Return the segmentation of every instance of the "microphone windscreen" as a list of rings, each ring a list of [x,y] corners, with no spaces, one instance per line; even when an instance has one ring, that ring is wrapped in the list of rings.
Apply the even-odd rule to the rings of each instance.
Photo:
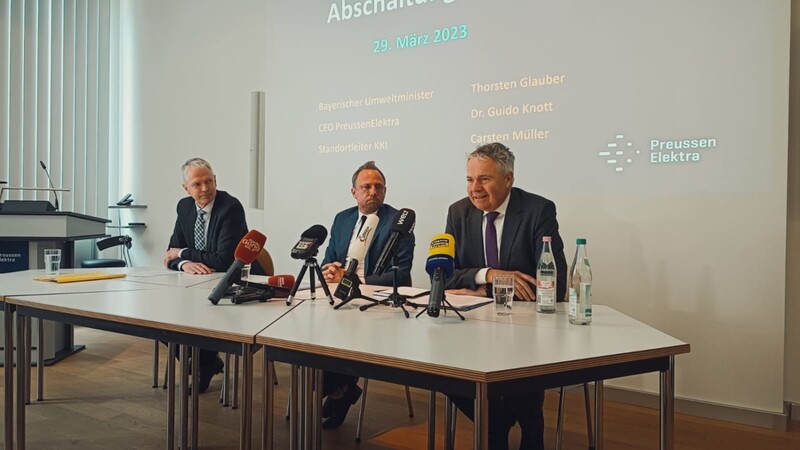
[[[287,298],[295,284],[295,277],[292,275],[276,275],[268,278],[267,283],[270,286],[274,288],[273,293],[273,298]]]
[[[301,234],[301,237],[304,238],[316,239],[320,244],[324,242],[327,237],[328,233],[327,229],[321,225],[317,224],[312,226]]]
[[[40,166],[45,170],[47,170],[45,165],[43,161],[41,159],[40,162]]]
[[[348,258],[358,260],[360,264],[362,264],[369,248],[374,237],[375,231],[379,222],[379,217],[375,214],[365,215],[366,218],[361,229],[356,238],[351,244],[348,250]]]
[[[454,268],[454,262],[455,250],[454,237],[449,234],[445,233],[434,236],[430,243],[429,256],[426,262],[426,271],[430,276],[438,268],[442,269],[447,277],[452,275]]]
[[[450,233],[443,233],[434,236],[431,241],[429,249],[429,256],[442,255],[446,255],[451,258],[455,258],[455,239]]]
[[[268,285],[274,287],[289,290],[291,290],[295,283],[295,277],[292,275],[276,275],[268,277],[267,282]]]
[[[246,264],[251,264],[256,259],[263,247],[266,241],[266,236],[256,230],[251,230],[241,239],[234,253],[234,258],[242,261]]]
[[[415,224],[415,212],[412,210],[407,208],[403,208],[398,210],[394,217],[392,224],[392,231],[400,233],[402,237],[408,236],[413,231]]]

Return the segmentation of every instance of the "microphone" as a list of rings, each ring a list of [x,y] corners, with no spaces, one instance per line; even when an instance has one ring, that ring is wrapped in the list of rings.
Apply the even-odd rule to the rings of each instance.
[[[314,257],[317,253],[319,247],[324,242],[327,237],[328,233],[327,229],[323,226],[318,224],[312,226],[301,234],[301,238],[291,251],[291,257],[295,259],[308,259]]]
[[[292,275],[277,275],[269,277],[266,284],[274,289],[274,298],[287,298],[290,292],[295,284],[295,277]]]
[[[454,264],[455,248],[454,237],[450,234],[444,233],[435,236],[432,238],[429,249],[429,256],[426,262],[426,271],[431,277],[430,299],[428,304],[427,313],[430,317],[438,317],[440,313],[441,305],[444,299],[444,291],[446,279],[451,276],[454,270]]]
[[[252,281],[249,279],[244,281],[243,287],[247,288],[250,287],[267,291],[269,290],[271,298],[287,298],[295,283],[295,278],[291,275],[276,275],[268,277],[266,283],[261,283]]]
[[[47,168],[43,161],[41,159],[40,161],[40,165],[44,170],[47,176],[50,186],[53,191],[54,196],[55,200],[55,211],[59,210],[59,203],[57,195],[57,193],[53,184]]]
[[[378,259],[375,268],[374,273],[381,276],[386,270],[391,260],[394,256],[397,250],[398,241],[412,233],[415,226],[415,212],[407,208],[403,208],[398,210],[393,219],[391,234]]]
[[[242,267],[246,264],[251,264],[256,258],[266,242],[266,236],[256,230],[251,230],[242,238],[234,252],[235,259],[224,276],[218,282],[218,283],[207,299],[215,306],[225,294],[228,288],[240,277]]]
[[[354,285],[357,285],[360,281],[356,273],[359,263],[363,264],[366,255],[373,239],[379,220],[376,214],[366,215],[366,219],[356,239],[350,245],[348,252],[348,261],[347,270],[336,289],[334,296],[344,301],[350,294]]]

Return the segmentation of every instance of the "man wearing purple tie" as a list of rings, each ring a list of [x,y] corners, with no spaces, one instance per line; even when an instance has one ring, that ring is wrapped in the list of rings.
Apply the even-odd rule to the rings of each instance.
[[[491,296],[491,283],[496,275],[513,275],[515,282],[515,296],[520,300],[535,301],[535,269],[543,247],[542,238],[549,235],[552,239],[552,250],[557,264],[557,299],[562,302],[565,298],[567,265],[563,250],[563,242],[559,234],[555,203],[545,198],[513,187],[514,177],[514,154],[501,142],[481,145],[467,157],[467,197],[451,205],[447,217],[446,232],[454,235],[456,248],[454,274],[446,281],[451,293]],[[545,393],[540,390],[513,396],[489,399],[489,449],[494,450],[508,450],[508,432],[518,421],[522,429],[520,449],[543,449],[543,436],[544,426],[542,408]],[[450,396],[459,409],[469,417],[473,418],[473,401],[469,398]]]

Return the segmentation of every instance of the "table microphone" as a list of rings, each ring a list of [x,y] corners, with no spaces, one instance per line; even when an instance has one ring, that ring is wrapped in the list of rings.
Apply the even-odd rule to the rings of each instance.
[[[234,252],[235,259],[224,276],[220,280],[208,298],[211,303],[216,305],[225,294],[227,290],[238,278],[241,274],[242,267],[246,264],[251,264],[256,258],[266,242],[266,236],[256,230],[251,230],[242,238]]]
[[[291,257],[295,259],[301,259],[306,260],[315,256],[320,245],[324,242],[327,237],[328,231],[324,226],[318,224],[312,226],[301,234],[301,238],[291,251]]]
[[[366,218],[356,238],[351,244],[348,250],[348,263],[346,272],[340,281],[334,294],[335,297],[344,300],[348,298],[354,285],[357,285],[360,281],[356,272],[359,264],[364,264],[364,261],[374,236],[379,220],[376,214],[365,215]]]
[[[455,252],[454,237],[450,234],[444,233],[435,236],[432,238],[429,249],[429,256],[426,262],[426,271],[431,277],[430,299],[428,305],[427,314],[432,317],[438,317],[440,313],[441,305],[444,299],[445,283],[447,278],[451,276],[454,270],[454,260]]]
[[[57,193],[53,184],[47,168],[43,161],[40,160],[40,165],[44,170],[48,179],[50,186],[53,191],[55,202],[55,210],[58,211],[59,209],[59,203]]]
[[[393,219],[392,224],[391,234],[380,255],[375,266],[374,273],[377,275],[383,275],[388,267],[397,250],[399,241],[412,233],[415,225],[415,212],[407,208],[403,208],[398,210]]]
[[[294,286],[295,282],[295,277],[292,275],[276,275],[269,277],[266,284],[273,288],[274,294],[274,298],[287,298],[289,294]]]

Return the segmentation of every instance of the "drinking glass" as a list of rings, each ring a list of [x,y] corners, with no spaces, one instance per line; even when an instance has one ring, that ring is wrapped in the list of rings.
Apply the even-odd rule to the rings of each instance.
[[[61,260],[61,249],[44,249],[44,258],[46,275],[51,276],[57,276],[59,272]]]
[[[515,281],[513,276],[501,275],[503,276],[494,276],[493,283],[494,308],[496,315],[503,316],[511,315],[513,302]]]

